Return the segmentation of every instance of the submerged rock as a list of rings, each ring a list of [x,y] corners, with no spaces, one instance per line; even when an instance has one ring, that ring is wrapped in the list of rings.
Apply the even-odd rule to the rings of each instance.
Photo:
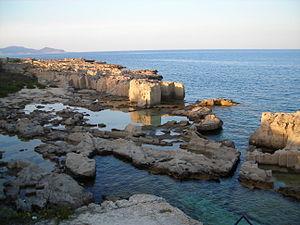
[[[74,215],[68,220],[62,221],[58,224],[63,225],[78,225],[87,224],[94,225],[98,224],[113,225],[123,225],[127,224],[134,225],[162,225],[160,224],[169,225],[202,225],[202,223],[189,217],[180,210],[172,206],[162,198],[153,195],[143,194],[137,194],[132,196],[127,200],[119,200],[114,202],[110,201],[104,201],[101,205],[91,204],[86,207],[83,207],[76,210]]]
[[[295,186],[297,187],[281,187],[276,191],[278,192],[285,196],[294,198],[300,201],[300,186]]]
[[[254,162],[250,161],[247,161],[242,164],[241,170],[240,168],[239,178],[240,182],[247,187],[252,188],[269,189],[273,189],[272,172],[271,170],[265,170],[258,168],[258,164]]]
[[[66,157],[66,166],[67,170],[71,172],[75,177],[82,178],[91,178],[95,177],[96,173],[96,172],[95,168],[96,164],[94,159],[90,159],[87,157],[81,154],[72,153],[68,153]]]

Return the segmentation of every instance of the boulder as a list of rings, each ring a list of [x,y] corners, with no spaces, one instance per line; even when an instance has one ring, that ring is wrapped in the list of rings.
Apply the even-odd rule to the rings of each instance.
[[[206,132],[219,130],[221,129],[223,124],[222,120],[217,117],[217,116],[213,114],[208,114],[210,115],[207,115],[202,119],[198,121],[195,124],[196,127],[199,132]]]
[[[245,186],[250,188],[269,189],[273,189],[272,172],[271,170],[265,170],[258,168],[258,164],[252,161],[247,161],[242,164],[239,175],[239,181]]]
[[[162,225],[160,224],[169,225],[202,225],[202,223],[191,218],[178,209],[172,206],[163,199],[163,198],[152,195],[144,194],[137,194],[132,196],[127,201],[126,199],[118,200],[114,202],[110,201],[106,201],[99,205],[93,203],[85,207],[79,208],[71,218],[59,223],[61,225],[70,225],[93,224],[120,225],[128,224],[133,225]]]
[[[260,146],[272,149],[284,149],[282,148],[291,149],[295,149],[300,150],[300,111],[293,113],[274,113],[266,112],[262,114],[260,127],[256,130],[254,134],[251,135],[250,140],[250,144],[257,146]]]
[[[96,173],[96,172],[95,168],[96,164],[94,159],[90,159],[87,157],[81,154],[72,153],[68,153],[66,157],[66,162],[65,164],[67,169],[74,177],[83,178],[94,178]]]

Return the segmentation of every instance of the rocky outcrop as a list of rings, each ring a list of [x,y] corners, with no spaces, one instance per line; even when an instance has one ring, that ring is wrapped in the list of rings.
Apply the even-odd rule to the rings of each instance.
[[[235,149],[224,146],[220,143],[215,143],[207,140],[203,140],[199,137],[198,142],[203,142],[197,145],[197,152],[190,151],[189,147],[198,141],[194,140],[187,148],[189,150],[169,150],[161,151],[138,146],[133,142],[121,139],[118,139],[113,141],[97,138],[95,146],[99,146],[97,150],[98,154],[112,154],[118,157],[129,160],[134,165],[140,168],[144,168],[159,174],[166,174],[178,178],[210,179],[217,179],[221,177],[225,177],[230,175],[239,159],[239,152]]]
[[[239,181],[245,186],[250,188],[269,189],[273,189],[272,172],[271,170],[265,170],[258,168],[258,164],[252,161],[245,161],[241,167],[239,174]]]
[[[183,100],[185,96],[184,84],[176,82],[166,82],[162,81],[162,76],[158,74],[156,70],[129,70],[119,65],[108,64],[91,60],[78,59],[50,60],[22,59],[15,60],[13,59],[2,60],[2,69],[15,73],[29,74],[37,77],[39,82],[48,85],[65,86],[70,85],[78,89],[92,89],[105,94],[116,96],[122,96],[127,98],[134,103],[136,103],[141,107],[150,107],[161,103],[162,98],[164,101]]]
[[[22,164],[18,164],[20,170],[17,174],[16,177],[5,183],[5,198],[13,202],[18,210],[27,211],[34,209],[41,209],[53,205],[64,205],[70,207],[76,208],[89,203],[92,201],[92,195],[84,191],[84,188],[79,185],[73,178],[65,174],[53,173],[55,172],[49,173],[40,168],[32,164],[24,163]],[[12,166],[16,169],[15,165]]]
[[[221,106],[227,107],[230,106],[234,106],[238,104],[239,103],[232,101],[234,100],[221,98],[217,98],[215,99],[206,99],[196,102],[196,105],[199,106],[204,107]]]
[[[74,176],[78,178],[91,178],[95,177],[96,173],[96,172],[95,168],[96,164],[94,159],[90,159],[87,157],[81,154],[72,153],[68,153],[66,157],[66,161],[65,166],[66,164],[66,169]]]
[[[256,149],[253,151],[249,151],[247,154],[247,160],[250,160],[255,161],[260,164],[273,165],[289,168],[294,170],[295,171],[300,172],[300,151],[298,150],[288,150],[282,149],[284,150],[278,150],[273,153],[265,153],[260,150],[260,149]]]
[[[274,113],[266,112],[262,114],[260,127],[256,130],[254,134],[251,135],[250,140],[250,144],[261,147],[264,147],[272,149],[296,149],[300,150],[300,111],[293,113]]]
[[[132,196],[127,200],[119,200],[114,202],[110,201],[104,201],[101,205],[93,204],[77,209],[72,217],[67,220],[59,222],[59,225],[78,225],[87,224],[94,225],[98,224],[113,225],[121,225],[125,224],[136,225],[162,225],[160,224],[169,225],[202,225],[202,223],[189,217],[180,210],[172,206],[163,199],[163,198],[152,195],[144,194],[137,194]],[[50,224],[50,220],[46,222],[41,224]]]

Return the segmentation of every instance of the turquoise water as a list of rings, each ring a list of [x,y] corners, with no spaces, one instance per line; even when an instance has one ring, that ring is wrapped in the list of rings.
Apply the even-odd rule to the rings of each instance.
[[[300,50],[294,50],[196,50],[194,51],[158,51],[86,53],[69,53],[61,55],[49,55],[41,57],[48,58],[81,57],[101,60],[113,63],[121,64],[133,69],[142,68],[158,69],[165,80],[184,81],[186,88],[186,102],[192,102],[198,99],[221,97],[231,98],[241,104],[235,107],[227,108],[216,108],[215,111],[224,121],[223,131],[219,134],[209,136],[214,139],[232,139],[242,154],[241,158],[242,162],[248,145],[248,138],[259,125],[261,113],[265,111],[280,111],[291,112],[300,109]],[[93,192],[97,201],[101,201],[104,196],[127,196],[134,193],[152,193],[166,198],[169,202],[178,207],[192,217],[210,225],[233,224],[242,214],[246,214],[255,225],[261,224],[268,225],[295,225],[300,223],[300,203],[271,191],[253,190],[242,187],[237,180],[237,171],[231,178],[223,179],[220,183],[203,181],[178,181],[166,176],[152,175],[145,171],[139,170],[126,163],[112,157],[96,157],[97,165],[97,175],[95,183],[86,188]]]

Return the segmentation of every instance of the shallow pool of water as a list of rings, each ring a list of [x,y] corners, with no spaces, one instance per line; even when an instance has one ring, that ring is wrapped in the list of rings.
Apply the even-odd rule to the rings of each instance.
[[[2,160],[6,162],[13,161],[17,160],[28,161],[41,167],[48,171],[52,171],[54,168],[54,164],[48,160],[44,160],[41,154],[38,153],[34,151],[34,148],[42,143],[39,139],[35,139],[28,141],[22,140],[20,139],[16,136],[12,136],[4,135],[0,134],[0,151],[4,151],[3,158]]]

